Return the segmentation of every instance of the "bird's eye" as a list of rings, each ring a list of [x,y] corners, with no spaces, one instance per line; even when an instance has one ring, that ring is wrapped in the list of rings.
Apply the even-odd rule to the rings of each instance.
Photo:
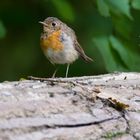
[[[52,22],[52,26],[55,27],[57,25],[56,22]]]

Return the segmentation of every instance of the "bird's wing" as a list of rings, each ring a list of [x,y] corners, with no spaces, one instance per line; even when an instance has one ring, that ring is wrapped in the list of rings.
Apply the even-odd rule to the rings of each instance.
[[[77,52],[78,52],[80,57],[85,61],[88,62],[93,61],[93,59],[87,56],[84,51],[76,39],[74,42],[74,44],[75,48]]]
[[[77,39],[76,35],[73,29],[72,29],[65,24],[62,25],[64,25],[63,28],[64,32],[67,28],[68,32],[67,31],[68,36],[71,36],[73,41],[74,41],[74,46],[76,50],[79,54],[79,55],[85,62],[89,62],[94,60],[93,59],[87,56],[82,48],[78,42]]]

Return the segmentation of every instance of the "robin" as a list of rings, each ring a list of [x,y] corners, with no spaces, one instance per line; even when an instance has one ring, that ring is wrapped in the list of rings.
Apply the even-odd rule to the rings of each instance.
[[[67,64],[66,75],[65,75],[67,78],[69,69],[70,64],[74,62],[80,56],[84,61],[88,62],[93,61],[91,58],[86,55],[84,51],[81,47],[77,40],[77,38],[74,31],[64,23],[57,18],[53,17],[47,17],[42,23],[40,20],[39,24],[40,22],[43,26],[43,32],[41,35],[40,44],[41,42],[41,47],[45,55],[52,64]]]

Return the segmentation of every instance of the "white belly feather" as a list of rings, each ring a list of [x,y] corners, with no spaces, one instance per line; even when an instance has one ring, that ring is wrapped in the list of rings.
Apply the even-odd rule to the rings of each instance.
[[[69,64],[75,61],[78,57],[78,53],[75,49],[73,45],[73,41],[72,41],[71,37],[64,33],[62,34],[62,38],[61,42],[62,40],[64,47],[64,49],[60,51],[55,51],[51,49],[53,48],[48,48],[48,49],[45,53],[45,54],[52,63],[61,64],[67,64],[65,63]]]

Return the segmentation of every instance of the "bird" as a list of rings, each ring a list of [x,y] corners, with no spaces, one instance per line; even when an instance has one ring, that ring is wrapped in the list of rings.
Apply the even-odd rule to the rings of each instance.
[[[93,60],[93,59],[87,56],[82,48],[78,42],[77,39],[76,35],[73,29],[71,28],[66,24],[57,18],[55,17],[48,17],[43,21],[39,21],[39,23],[43,25],[43,30],[41,34],[40,41],[40,45],[45,55],[52,64],[67,64],[67,68],[66,70],[65,77],[68,77],[69,66],[80,57],[86,62],[94,61]]]

